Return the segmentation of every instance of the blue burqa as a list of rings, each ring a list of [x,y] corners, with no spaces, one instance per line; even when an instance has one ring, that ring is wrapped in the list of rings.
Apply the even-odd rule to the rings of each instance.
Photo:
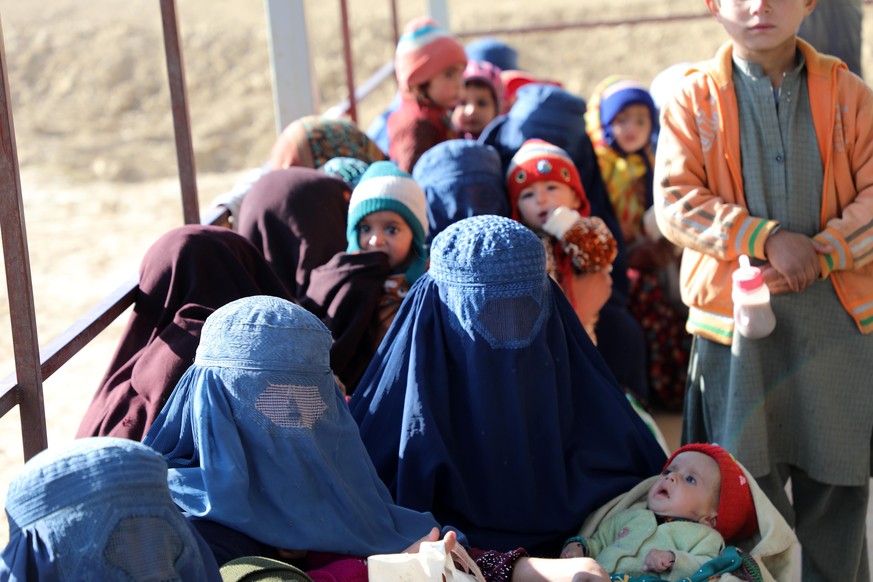
[[[34,456],[10,485],[6,505],[10,531],[9,542],[0,558],[0,580],[12,582],[38,581],[45,582],[121,582],[152,580],[221,582],[219,570],[210,550],[174,504],[167,486],[167,465],[156,452],[136,441],[111,437],[91,437],[73,441]]]
[[[376,473],[360,440],[356,426],[329,367],[330,330],[310,312],[286,300],[267,296],[254,296],[228,303],[206,319],[193,365],[186,372],[143,441],[163,455],[169,466],[169,486],[176,504],[192,517],[218,522],[263,544],[278,548],[315,551],[357,556],[401,552],[436,527],[434,516],[397,506]]]
[[[381,346],[349,403],[363,440],[380,475],[399,505],[430,512],[439,520],[464,530],[473,546],[506,551],[520,546],[545,555],[574,533],[592,510],[662,469],[666,457],[648,429],[633,410],[558,286],[546,276],[544,248],[536,235],[518,222],[499,216],[478,216],[457,222],[437,236],[432,246],[430,271],[411,288]]]
[[[431,240],[449,225],[461,219],[483,214],[510,215],[510,209],[504,174],[500,157],[495,148],[466,139],[454,139],[439,143],[428,150],[421,156],[413,169],[412,175],[426,193],[429,234]]]

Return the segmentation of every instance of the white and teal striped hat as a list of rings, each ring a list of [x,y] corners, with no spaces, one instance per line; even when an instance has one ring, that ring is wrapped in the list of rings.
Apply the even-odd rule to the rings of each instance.
[[[428,225],[425,193],[411,175],[399,169],[394,163],[386,161],[378,161],[369,166],[354,189],[350,200],[347,227],[348,252],[360,251],[358,236],[358,223],[369,214],[380,211],[393,211],[400,215],[413,231],[413,248],[416,256],[406,272],[407,279],[412,283],[425,272],[427,261],[426,239],[428,231]]]

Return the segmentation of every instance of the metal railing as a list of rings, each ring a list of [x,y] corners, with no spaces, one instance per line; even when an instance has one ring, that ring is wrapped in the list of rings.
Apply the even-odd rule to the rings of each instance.
[[[0,382],[0,417],[17,405],[20,411],[22,443],[25,461],[48,447],[43,389],[43,382],[102,331],[133,303],[137,281],[127,281],[41,350],[38,343],[33,292],[19,169],[9,88],[5,46],[0,21],[0,75],[3,81],[0,96],[0,228],[4,253],[13,344],[15,372]],[[182,54],[175,0],[161,0],[160,7],[171,99],[184,221],[188,223],[200,222],[196,177]],[[221,210],[215,209],[204,221],[221,221]]]

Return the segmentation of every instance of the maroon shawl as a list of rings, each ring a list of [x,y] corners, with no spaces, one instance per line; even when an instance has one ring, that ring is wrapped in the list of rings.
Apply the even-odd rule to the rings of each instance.
[[[204,320],[214,310],[236,299],[259,294],[288,298],[287,291],[258,251],[242,237],[226,228],[198,225],[187,225],[168,231],[152,245],[143,258],[134,308],[111,363],[79,427],[77,437],[112,436],[141,440],[186,369],[192,364]]]
[[[390,272],[387,254],[379,252],[364,252],[351,254],[343,252],[337,254],[327,263],[312,272],[311,281],[306,297],[301,299],[301,304],[324,321],[332,333],[334,340],[330,354],[331,368],[344,386],[347,395],[353,392],[382,339],[379,322],[379,306],[383,293],[383,285]]]
[[[326,263],[337,253],[346,250],[346,222],[350,193],[348,185],[339,179],[313,169],[298,167],[270,171],[256,182],[243,200],[236,225],[237,231],[257,247],[274,269],[293,297],[300,298],[305,295],[312,270]]]

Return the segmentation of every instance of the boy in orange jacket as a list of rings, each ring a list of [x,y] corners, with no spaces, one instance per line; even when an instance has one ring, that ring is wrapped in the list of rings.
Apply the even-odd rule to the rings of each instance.
[[[688,330],[694,334],[682,440],[718,442],[746,466],[796,531],[802,547],[803,578],[869,580],[865,519],[869,493],[873,392],[868,389],[873,371],[873,188],[873,92],[839,60],[819,53],[795,35],[800,23],[815,8],[817,0],[705,0],[708,7],[730,38],[713,59],[693,67],[663,111],[655,165],[655,213],[664,236],[684,248],[681,272],[682,298],[689,307]],[[764,271],[777,321],[774,333],[753,341],[733,332],[731,278],[741,255],[749,255]],[[792,501],[784,487],[790,477]]]

